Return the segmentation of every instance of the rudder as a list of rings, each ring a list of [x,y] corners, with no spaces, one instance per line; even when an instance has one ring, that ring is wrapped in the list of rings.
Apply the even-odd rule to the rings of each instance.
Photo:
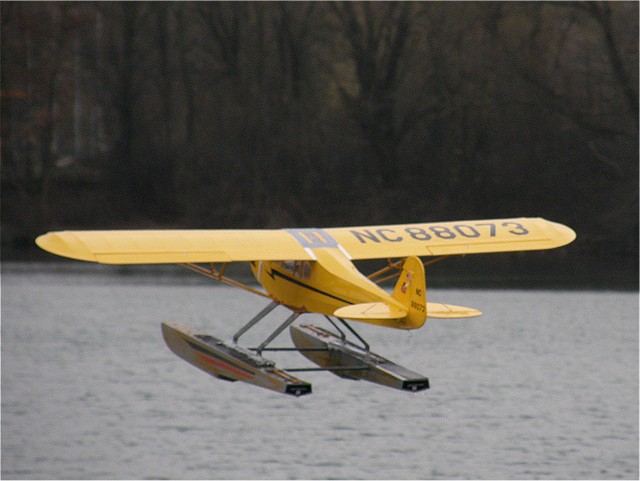
[[[403,323],[405,329],[414,329],[419,328],[425,323],[427,315],[426,308],[426,283],[424,265],[418,257],[412,256],[405,259],[402,270],[392,294],[393,298],[407,308],[408,313]]]

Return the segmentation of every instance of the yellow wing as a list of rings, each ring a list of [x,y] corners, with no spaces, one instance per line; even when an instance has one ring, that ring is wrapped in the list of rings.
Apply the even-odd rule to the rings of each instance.
[[[342,228],[332,228],[324,230],[354,259],[388,258],[414,256],[429,256],[551,249],[565,245],[573,241],[577,235],[569,227],[540,218],[515,218],[509,219],[477,220],[450,222]]]
[[[39,247],[54,254],[75,259],[110,264],[202,263],[265,260],[310,260],[314,258],[313,254],[302,246],[294,237],[283,230],[124,230],[122,231],[71,231],[53,232],[37,237],[36,242]]]
[[[112,231],[71,231],[53,232],[37,237],[36,243],[45,250],[58,255],[75,259],[110,264],[198,263],[269,260],[315,260],[314,249],[325,248],[338,248],[352,259],[366,259],[518,251],[556,248],[575,240],[575,234],[569,227],[538,218],[507,219],[322,229],[250,230],[134,230]]]

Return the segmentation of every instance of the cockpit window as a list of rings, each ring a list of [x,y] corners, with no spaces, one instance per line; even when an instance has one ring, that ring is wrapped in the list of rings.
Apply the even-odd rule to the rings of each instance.
[[[301,274],[302,278],[307,279],[310,277],[311,271],[311,266],[309,262],[307,261],[303,261],[302,264]]]
[[[296,277],[306,279],[310,277],[311,273],[311,264],[307,261],[281,261],[276,263],[285,270],[291,273]]]
[[[294,261],[283,261],[278,263],[286,270],[290,272],[293,272],[294,270]]]

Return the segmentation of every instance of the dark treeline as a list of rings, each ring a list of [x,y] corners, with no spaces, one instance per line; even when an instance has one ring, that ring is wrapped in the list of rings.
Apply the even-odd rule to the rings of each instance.
[[[327,3],[323,2],[2,2],[2,198],[3,254],[41,231],[63,228],[174,227],[211,228],[307,226],[390,223],[504,216],[541,216],[571,225],[579,234],[572,253],[624,258],[632,263],[638,260],[638,2],[426,2]]]

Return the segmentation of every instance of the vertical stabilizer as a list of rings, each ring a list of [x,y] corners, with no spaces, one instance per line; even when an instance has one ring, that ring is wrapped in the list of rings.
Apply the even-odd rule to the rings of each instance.
[[[392,294],[393,298],[407,308],[408,312],[407,316],[405,320],[406,324],[403,328],[412,329],[419,328],[424,324],[427,315],[426,310],[426,284],[424,266],[419,258],[414,256],[406,258],[401,272]]]

